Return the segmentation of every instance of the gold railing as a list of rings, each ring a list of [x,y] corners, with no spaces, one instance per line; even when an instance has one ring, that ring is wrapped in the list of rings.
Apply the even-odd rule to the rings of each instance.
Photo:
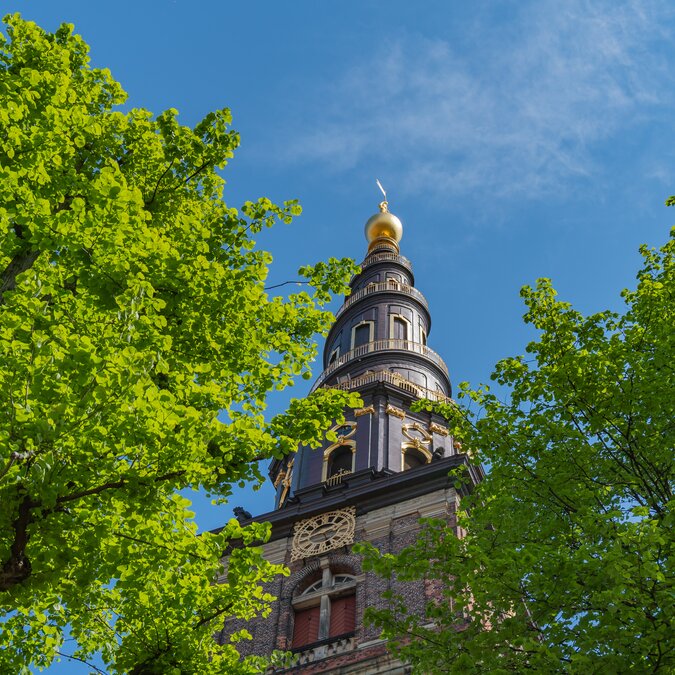
[[[342,480],[345,476],[349,475],[353,472],[345,469],[342,469],[325,480],[325,484],[328,486],[334,486],[342,482]]]
[[[383,261],[392,261],[401,264],[412,272],[412,265],[410,261],[403,256],[394,253],[386,252],[379,253],[376,253],[366,257],[366,258],[361,264],[362,270],[371,265]]]
[[[386,339],[384,340],[378,340],[361,345],[340,356],[327,366],[312,388],[312,391],[321,386],[328,376],[347,363],[355,359],[361,358],[366,355],[378,352],[391,350],[413,352],[421,355],[427,358],[434,363],[448,376],[448,368],[440,356],[434,351],[425,345],[420,343],[397,339]]]
[[[350,380],[324,387],[343,390],[351,390],[375,382],[387,382],[397,387],[418,398],[425,398],[434,401],[438,401],[450,403],[454,403],[454,400],[440,391],[427,388],[415,383],[392,371],[379,371],[366,373]]]
[[[370,284],[347,297],[344,303],[336,313],[336,319],[350,306],[362,298],[373,293],[382,292],[394,292],[406,294],[418,300],[424,307],[428,309],[427,301],[421,292],[412,286],[398,282],[394,280],[388,280],[384,282]]]

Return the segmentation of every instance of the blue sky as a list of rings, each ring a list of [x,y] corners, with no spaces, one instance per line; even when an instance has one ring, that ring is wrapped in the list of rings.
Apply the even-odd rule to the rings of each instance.
[[[230,107],[243,144],[225,173],[230,206],[264,195],[276,200],[298,198],[305,209],[302,217],[265,235],[260,241],[275,257],[269,283],[293,279],[298,266],[332,256],[364,257],[363,225],[381,199],[374,178],[386,185],[391,208],[404,222],[402,253],[414,262],[417,284],[429,301],[434,321],[428,343],[446,359],[454,381],[486,382],[497,359],[521,353],[532,335],[523,324],[519,287],[540,277],[551,277],[561,296],[586,313],[620,306],[620,289],[634,284],[639,244],[661,245],[675,217],[662,203],[675,189],[675,152],[673,148],[674,4],[666,1],[451,1],[295,0],[291,2],[225,0],[118,0],[114,2],[5,0],[4,13],[18,11],[50,31],[66,20],[90,43],[93,64],[110,68],[129,94],[129,104],[157,112],[173,106],[190,125],[215,108]],[[232,502],[259,514],[272,508],[271,492],[238,492]],[[215,527],[231,516],[229,507],[212,508],[201,498],[196,503],[201,528]],[[304,384],[273,399],[273,412],[309,388]],[[72,663],[49,671],[79,673]]]

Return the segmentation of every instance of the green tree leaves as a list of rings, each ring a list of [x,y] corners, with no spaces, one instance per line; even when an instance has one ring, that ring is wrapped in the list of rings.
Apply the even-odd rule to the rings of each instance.
[[[20,672],[30,664],[47,665],[62,647],[65,625],[79,644],[75,656],[83,659],[100,650],[112,672],[256,673],[263,666],[256,660],[240,661],[234,645],[219,647],[211,638],[227,616],[245,617],[268,610],[261,584],[283,570],[264,561],[256,544],[267,535],[262,525],[242,528],[233,520],[221,532],[197,537],[189,505],[175,494],[184,488],[205,489],[217,499],[228,496],[232,483],[259,478],[258,462],[296,450],[298,442],[315,443],[351,396],[342,392],[322,392],[271,421],[265,418],[266,395],[307,375],[316,352],[315,335],[327,331],[332,316],[322,309],[333,293],[344,293],[355,265],[346,259],[318,265],[307,273],[314,292],[270,298],[263,288],[272,256],[257,248],[251,236],[278,221],[289,222],[301,209],[294,201],[277,206],[265,198],[245,204],[240,213],[223,202],[224,181],[216,169],[224,167],[239,143],[227,109],[210,113],[193,129],[180,124],[175,109],[154,117],[146,110],[119,111],[126,95],[107,70],[89,68],[87,46],[66,24],[52,35],[15,15],[7,18],[7,36],[0,45],[0,483],[0,595],[4,612],[0,637],[0,671]],[[231,543],[238,541],[225,572],[219,561]]]
[[[527,346],[527,356],[506,359],[497,364],[493,378],[510,389],[509,401],[501,401],[486,388],[474,390],[463,384],[460,396],[471,403],[469,409],[452,405],[420,403],[445,415],[456,438],[490,468],[484,481],[464,503],[458,525],[469,533],[461,540],[455,536],[456,529],[443,522],[429,522],[419,542],[398,557],[382,556],[370,548],[368,565],[384,574],[427,579],[444,587],[440,602],[429,606],[427,618],[411,616],[393,600],[390,610],[370,613],[390,639],[403,639],[400,650],[422,672],[491,673],[514,672],[670,672],[675,666],[675,645],[672,632],[674,577],[673,564],[673,449],[675,445],[675,337],[675,237],[659,250],[641,248],[644,261],[635,290],[624,291],[625,313],[602,312],[586,317],[558,299],[548,279],[521,291],[527,307],[525,320],[539,330],[539,338]]]

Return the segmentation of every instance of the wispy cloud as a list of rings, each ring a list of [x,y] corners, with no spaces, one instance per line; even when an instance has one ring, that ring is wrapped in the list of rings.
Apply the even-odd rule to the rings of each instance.
[[[671,101],[673,61],[665,26],[673,17],[672,5],[662,2],[590,2],[559,1],[515,3],[519,13],[502,25],[472,24],[473,48],[455,47],[452,42],[423,36],[400,36],[384,48],[368,55],[332,85],[318,91],[314,108],[293,132],[295,140],[292,160],[316,162],[334,171],[349,170],[374,161],[397,173],[401,184],[416,192],[460,193],[480,188],[495,196],[541,196],[577,178],[591,175],[599,170],[596,145],[647,121]]]

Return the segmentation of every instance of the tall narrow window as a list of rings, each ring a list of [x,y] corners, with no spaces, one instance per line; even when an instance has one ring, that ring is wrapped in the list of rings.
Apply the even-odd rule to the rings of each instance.
[[[372,321],[365,321],[355,326],[352,330],[352,349],[368,344],[372,339],[373,329],[374,325]]]
[[[392,338],[396,340],[408,340],[408,323],[403,318],[399,317],[393,317],[393,321],[392,325],[393,333]]]

